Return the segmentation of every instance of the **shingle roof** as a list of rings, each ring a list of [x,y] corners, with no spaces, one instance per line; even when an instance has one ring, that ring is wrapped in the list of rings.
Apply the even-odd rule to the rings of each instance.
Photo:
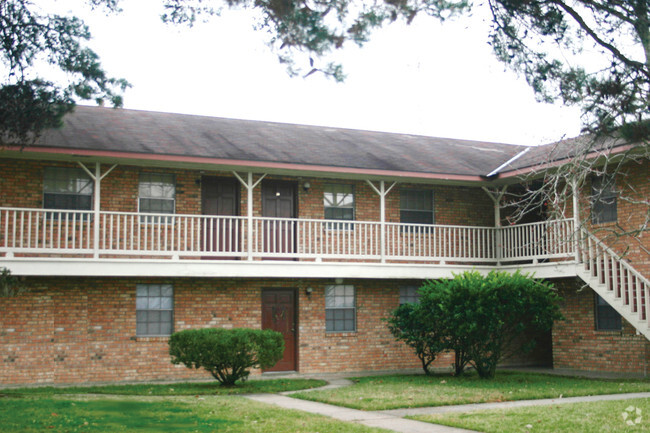
[[[528,152],[513,161],[501,170],[501,173],[525,169],[569,160],[579,155],[586,155],[592,153],[608,152],[614,150],[618,150],[623,146],[631,144],[621,138],[617,138],[610,136],[603,136],[583,135],[581,136],[563,140],[557,142],[530,148]]]
[[[78,106],[73,114],[66,116],[64,127],[46,132],[34,146],[103,151],[108,150],[127,153],[189,156],[196,157],[351,168],[475,176],[487,174],[523,150],[524,146],[412,135],[266,122],[97,107]]]

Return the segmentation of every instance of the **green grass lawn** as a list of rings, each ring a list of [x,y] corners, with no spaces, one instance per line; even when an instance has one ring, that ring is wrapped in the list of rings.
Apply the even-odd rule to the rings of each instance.
[[[166,432],[175,433],[231,432],[236,433],[318,432],[323,433],[378,433],[386,431],[334,420],[321,416],[286,410],[234,396],[190,396],[154,397],[132,396],[69,396],[59,395],[43,396],[34,395],[23,397],[0,397],[0,430],[4,433],[40,433],[44,432],[63,433],[121,432],[152,433]]]
[[[114,385],[82,387],[42,387],[22,388],[0,389],[0,396],[4,395],[11,396],[36,395],[77,394],[142,395],[164,396],[201,395],[222,395],[264,393],[274,393],[314,388],[325,385],[326,381],[310,379],[274,379],[270,380],[252,380],[240,383],[235,387],[221,387],[218,382],[199,382],[163,384]]]
[[[427,376],[418,375],[378,376],[355,378],[356,385],[350,387],[293,394],[292,397],[328,403],[363,410],[379,410],[403,408],[520,400],[577,396],[650,391],[650,381],[638,380],[599,380],[539,374],[499,371],[494,380],[483,380],[474,375],[459,378],[446,375]]]
[[[577,433],[650,432],[650,399],[636,399],[632,400],[568,404],[499,410],[479,411],[460,414],[428,415],[408,417],[413,419],[489,433]],[[628,407],[641,408],[641,418],[640,423],[630,426],[625,423],[622,414]],[[636,412],[633,416],[628,416],[627,420],[637,420]]]

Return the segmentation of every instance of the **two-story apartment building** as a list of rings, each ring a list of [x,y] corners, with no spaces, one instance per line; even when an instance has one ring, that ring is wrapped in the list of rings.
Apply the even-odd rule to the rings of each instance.
[[[520,269],[554,281],[562,294],[565,320],[557,323],[547,341],[532,356],[510,361],[567,368],[644,373],[647,364],[650,257],[647,233],[608,247],[591,233],[607,227],[631,227],[645,218],[643,201],[649,197],[649,160],[628,163],[605,199],[590,204],[587,184],[575,196],[568,218],[541,216],[526,224],[504,225],[500,192],[521,183],[521,176],[533,170],[546,170],[548,161],[568,158],[568,144],[538,148],[407,135],[79,106],[61,129],[49,131],[33,145],[0,149],[0,266],[23,278],[26,291],[17,297],[0,297],[0,384],[96,382],[196,378],[204,374],[169,363],[166,338],[174,331],[197,327],[244,327],[276,329],[285,335],[285,356],[273,371],[324,372],[398,369],[418,366],[417,359],[388,333],[384,320],[401,302],[413,302],[421,280],[449,277],[465,270]],[[616,200],[624,189],[639,200]],[[454,357],[442,356],[439,367],[449,367]],[[594,207],[593,225],[581,223]]]

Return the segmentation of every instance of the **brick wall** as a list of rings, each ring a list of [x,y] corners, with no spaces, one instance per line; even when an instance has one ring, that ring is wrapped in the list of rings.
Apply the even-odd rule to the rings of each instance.
[[[244,327],[259,328],[261,324],[261,289],[270,287],[296,288],[298,295],[299,351],[299,372],[326,372],[418,368],[420,363],[410,350],[392,338],[383,320],[399,303],[399,282],[345,281],[357,288],[357,332],[330,334],[325,332],[324,282],[312,280],[160,279],[28,278],[29,292],[15,298],[0,298],[0,380],[0,384],[65,383],[208,378],[207,373],[171,365],[167,351],[167,339],[162,337],[136,338],[135,292],[137,283],[172,283],[174,288],[175,330],[202,327]],[[452,361],[449,355],[442,357],[438,365],[447,368]],[[313,293],[307,297],[305,289],[312,286]]]
[[[565,320],[556,323],[553,330],[553,364],[555,368],[564,368],[582,370],[633,373],[644,374],[650,361],[650,343],[641,335],[637,335],[633,327],[623,319],[623,327],[621,331],[596,331],[595,326],[595,307],[594,292],[588,288],[584,288],[580,280],[574,279],[562,279],[554,282],[563,300],[561,308]]]
[[[144,172],[167,173],[174,174],[176,181],[176,212],[180,214],[201,214],[201,187],[200,180],[202,176],[217,176],[233,178],[230,172],[178,170],[119,165],[101,181],[101,209],[108,211],[137,212],[139,174]],[[435,219],[437,224],[471,225],[476,226],[494,226],[492,201],[481,188],[455,187],[431,185],[399,184],[386,196],[387,222],[400,222],[400,189],[428,189],[433,191]],[[69,163],[8,159],[0,159],[0,206],[42,208],[43,184],[43,175],[45,167],[67,167],[78,168],[77,164]],[[266,176],[267,180],[287,180],[297,182],[299,218],[320,219],[324,218],[323,195],[324,185],[332,183],[353,184],[355,194],[355,219],[361,221],[379,221],[379,197],[366,182],[318,179],[314,178],[295,178],[275,176]],[[253,193],[254,216],[261,216],[261,186],[257,185]],[[240,186],[241,214],[246,216],[247,206],[247,194],[245,188]],[[312,187],[306,192],[302,186],[305,181],[309,181]],[[110,165],[103,164],[102,172],[106,171]],[[254,182],[260,177],[254,175]],[[92,172],[95,166],[89,166]]]

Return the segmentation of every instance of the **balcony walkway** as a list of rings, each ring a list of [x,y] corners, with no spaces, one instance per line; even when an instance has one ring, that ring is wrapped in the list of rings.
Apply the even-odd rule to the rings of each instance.
[[[445,265],[493,265],[509,263],[536,262],[575,257],[574,223],[571,219],[558,220],[498,228],[490,227],[386,223],[371,221],[352,221],[224,216],[181,215],[52,210],[21,208],[0,208],[0,253],[7,258],[30,257],[43,259],[76,258],[100,261],[113,259],[186,261],[191,260],[256,260],[269,259],[323,263],[338,261],[361,263],[413,263]]]
[[[650,339],[650,281],[593,235],[582,229],[577,237],[573,218],[502,227],[486,227],[412,224],[377,222],[225,216],[150,214],[119,212],[52,210],[24,208],[0,208],[0,268],[6,267],[16,275],[33,276],[279,278],[354,278],[415,280],[445,278],[470,269],[485,273],[495,269],[530,272],[540,278],[579,277],[643,334]]]

